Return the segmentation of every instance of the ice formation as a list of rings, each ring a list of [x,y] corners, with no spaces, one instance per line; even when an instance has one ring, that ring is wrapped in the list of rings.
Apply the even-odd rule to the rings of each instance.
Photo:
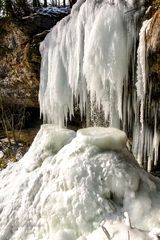
[[[128,69],[127,42],[126,26],[124,26],[123,7],[118,1],[113,5],[108,1],[102,1],[98,2],[94,0],[90,1],[78,1],[74,8],[70,16],[61,21],[47,36],[40,48],[42,57],[41,76],[41,83],[39,96],[41,111],[45,120],[63,125],[64,119],[68,119],[68,109],[70,116],[74,114],[73,106],[74,100],[78,102],[82,115],[85,110],[88,92],[90,93],[91,102],[95,102],[98,108],[101,104],[105,113],[106,119],[110,118],[112,127],[119,125],[118,120],[122,118],[122,96],[123,82],[127,74]]]
[[[154,239],[160,232],[160,224],[159,220],[160,212],[160,181],[149,174],[139,167],[137,163],[125,147],[126,135],[119,130],[99,128],[91,128],[79,131],[77,135],[74,131],[64,129],[51,125],[43,125],[37,135],[31,147],[27,153],[20,161],[9,166],[0,173],[0,240],[52,240],[106,240],[107,238],[103,230],[105,227],[113,240],[126,240],[129,233],[130,240],[145,240]],[[107,140],[111,148],[117,150],[110,150],[106,144]],[[86,138],[87,135],[87,142],[83,141],[82,137]],[[116,137],[118,136],[118,143]]]
[[[96,127],[90,127],[92,128],[82,129],[81,129],[77,131],[77,135],[79,140],[81,139],[82,142],[88,144],[86,143],[90,143],[100,148],[100,149],[119,150],[120,150],[126,146],[127,138],[126,134],[122,131],[117,129],[112,128]]]
[[[76,103],[79,106],[81,115],[86,115],[93,119],[94,125],[99,125],[94,118],[94,114],[101,119],[101,112],[104,116],[103,125],[122,129],[130,135],[129,137],[133,138],[133,152],[139,163],[149,170],[157,162],[159,142],[160,138],[155,125],[155,130],[149,128],[144,119],[148,117],[145,116],[146,103],[147,67],[146,60],[145,36],[150,20],[144,23],[140,32],[138,52],[136,44],[140,27],[139,16],[144,14],[144,10],[145,1],[123,0],[105,0],[101,1],[93,0],[79,0],[74,6],[70,15],[64,19],[54,27],[41,44],[40,49],[42,57],[41,72],[41,79],[39,97],[41,112],[43,115],[44,122],[53,123],[63,126],[65,122],[74,115],[74,107]],[[155,108],[155,116],[157,112]]]
[[[152,19],[143,22],[143,24],[139,34],[139,44],[137,52],[137,80],[136,84],[137,92],[137,105],[140,110],[139,117],[140,121],[136,122],[134,128],[133,143],[133,152],[135,156],[139,163],[144,165],[149,172],[154,164],[156,166],[158,158],[158,152],[160,137],[157,127],[157,119],[158,105],[151,101],[151,93],[152,83],[149,83],[147,73],[148,68],[146,58],[146,35],[150,25]],[[152,116],[154,116],[152,125],[155,127],[151,129],[151,126],[148,126],[146,122]],[[147,88],[149,89],[148,99],[146,98]]]

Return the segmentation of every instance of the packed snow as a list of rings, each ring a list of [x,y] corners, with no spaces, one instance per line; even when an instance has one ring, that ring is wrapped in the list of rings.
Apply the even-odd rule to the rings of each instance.
[[[156,237],[160,232],[160,181],[141,169],[131,154],[126,148],[124,143],[126,140],[125,134],[121,132],[117,129],[91,128],[79,130],[77,134],[74,131],[65,129],[52,125],[43,125],[36,137],[31,147],[24,157],[18,162],[10,165],[0,173],[0,240],[15,240],[19,239],[32,240],[96,240],[107,240],[106,232],[113,240],[123,240],[125,239],[136,240],[159,239]],[[84,139],[87,135],[87,141],[83,141]],[[116,135],[119,138],[117,143]],[[107,148],[110,144],[111,149]]]
[[[41,76],[39,98],[41,112],[45,123],[54,123],[63,126],[74,114],[74,106],[77,104],[80,110],[81,116],[86,115],[88,127],[91,123],[95,126],[99,126],[103,118],[103,126],[117,127],[130,134],[133,139],[133,143],[132,150],[138,162],[150,171],[152,166],[157,163],[160,138],[155,125],[154,133],[145,123],[145,100],[147,76],[145,38],[146,31],[149,25],[150,20],[147,20],[143,25],[139,35],[140,25],[141,19],[145,12],[145,0],[138,1],[130,0],[125,1],[117,0],[105,0],[101,1],[93,0],[79,0],[72,8],[71,15],[65,18],[54,27],[41,44],[40,49],[42,57],[41,70]],[[139,36],[139,46],[137,52],[137,42]],[[157,109],[154,114],[157,115]]]
[[[70,7],[68,6],[64,7],[60,6],[62,7],[57,7],[50,6],[46,7],[44,9],[44,7],[37,10],[36,13],[40,14],[41,15],[45,15],[53,17],[54,16],[55,18],[61,14],[66,14],[67,16],[70,12]]]

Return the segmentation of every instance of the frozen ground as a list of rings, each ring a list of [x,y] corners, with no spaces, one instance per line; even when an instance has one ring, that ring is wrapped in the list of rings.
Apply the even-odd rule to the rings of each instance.
[[[160,181],[144,171],[139,166],[125,146],[127,140],[126,135],[122,131],[114,129],[98,128],[92,128],[79,130],[77,134],[73,131],[57,127],[53,125],[43,125],[26,155],[17,163],[10,165],[0,173],[0,240],[53,240],[106,240],[107,236],[100,225],[104,225],[113,240],[129,240],[159,239],[155,236],[159,233],[160,227]]]

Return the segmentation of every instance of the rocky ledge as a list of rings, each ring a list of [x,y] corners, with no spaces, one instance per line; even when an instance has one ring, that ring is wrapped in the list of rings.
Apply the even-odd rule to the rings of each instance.
[[[38,98],[39,78],[40,62],[41,60],[39,50],[39,44],[44,38],[48,32],[55,24],[69,13],[69,9],[66,9],[66,11],[55,11],[51,12],[40,11],[30,16],[20,19],[0,19],[0,36],[1,34],[0,43],[0,98],[4,105],[13,103],[25,107],[38,107]]]

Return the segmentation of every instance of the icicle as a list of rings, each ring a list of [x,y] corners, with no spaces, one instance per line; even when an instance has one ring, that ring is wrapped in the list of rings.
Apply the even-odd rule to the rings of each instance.
[[[156,126],[154,132],[149,128],[143,117],[149,117],[151,110],[145,111],[146,104],[152,103],[146,100],[146,90],[151,87],[146,84],[147,75],[146,62],[145,36],[151,20],[148,20],[144,22],[139,35],[139,44],[137,58],[136,57],[136,45],[139,29],[138,24],[139,16],[142,14],[144,1],[125,1],[115,0],[111,1],[83,0],[77,2],[73,8],[70,16],[64,19],[54,27],[41,44],[40,48],[42,57],[41,72],[41,79],[39,97],[41,112],[45,121],[61,125],[67,124],[68,118],[71,119],[74,114],[74,103],[78,104],[81,116],[87,115],[87,125],[107,125],[119,128],[123,128],[133,140],[133,151],[136,158],[141,165],[147,166],[147,159],[150,159],[148,163],[149,168],[156,161],[158,152],[159,140],[159,136]],[[135,90],[135,83],[137,73],[137,96]],[[138,63],[137,72],[136,71],[136,59]]]
[[[144,106],[145,102],[146,86],[147,79],[146,70],[146,33],[148,26],[149,28],[150,22],[152,20],[147,20],[143,22],[143,25],[140,31],[139,38],[139,44],[137,54],[138,52],[137,61],[137,81],[136,85],[137,89],[137,95],[140,101],[140,120],[142,128],[142,132],[143,131],[144,117]]]
[[[141,127],[141,132],[138,138],[137,136],[134,137],[138,140],[139,138],[139,143],[135,149],[136,149],[135,154],[136,158],[138,156],[143,159],[139,160],[141,163],[141,165],[143,161],[143,165],[147,166],[147,171],[151,171],[153,166],[156,166],[158,158],[158,153],[160,138],[159,134],[157,130],[157,108],[156,104],[152,102],[151,97],[152,84],[151,82],[147,83],[147,73],[146,50],[146,34],[150,25],[152,19],[144,21],[144,22],[139,35],[139,43],[137,61],[138,66],[137,67],[137,84],[136,82],[138,100],[140,103],[140,117],[138,111],[136,111],[136,115],[137,119],[140,119]],[[153,130],[147,121],[152,118],[152,112],[154,109],[154,117]],[[146,90],[147,92],[147,99],[146,96]],[[147,119],[144,119],[144,115],[145,117]],[[136,142],[135,138],[134,144]],[[151,108],[151,104],[152,106],[152,111]],[[145,89],[148,88],[148,90]]]
[[[158,158],[158,152],[160,141],[160,134],[158,130],[157,129],[157,110],[155,107],[155,118],[154,129],[153,144],[154,159],[154,166],[158,165],[157,164]]]
[[[42,64],[41,67],[41,83],[39,97],[41,111],[45,121],[53,122],[63,126],[64,118],[68,118],[68,111],[70,117],[74,114],[73,105],[73,99],[79,103],[79,107],[82,115],[86,110],[87,96],[90,92],[91,100],[91,105],[94,104],[95,108],[104,110],[105,121],[110,121],[110,126],[120,127],[120,119],[122,119],[122,114],[123,98],[122,100],[124,78],[127,79],[128,69],[128,58],[131,45],[129,43],[129,49],[126,48],[127,42],[127,21],[124,20],[124,14],[127,10],[127,6],[121,4],[121,1],[104,1],[100,2],[88,0],[87,2],[80,1],[76,4],[71,13],[71,17],[67,17],[54,27],[41,45]],[[93,102],[92,101],[93,96],[97,96]]]

